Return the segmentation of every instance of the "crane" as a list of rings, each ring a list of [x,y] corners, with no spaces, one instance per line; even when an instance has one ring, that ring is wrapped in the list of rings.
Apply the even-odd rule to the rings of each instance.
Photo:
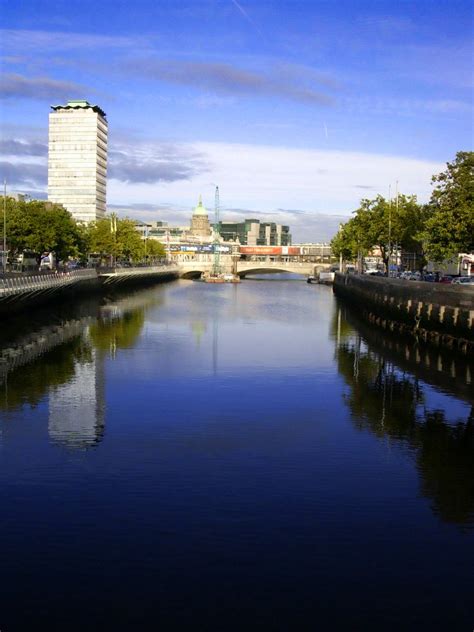
[[[213,274],[216,275],[220,274],[220,242],[219,235],[220,237],[219,228],[219,208],[220,204],[219,197],[219,188],[220,187],[216,186],[215,191],[215,212],[214,235],[214,255],[213,270]]]

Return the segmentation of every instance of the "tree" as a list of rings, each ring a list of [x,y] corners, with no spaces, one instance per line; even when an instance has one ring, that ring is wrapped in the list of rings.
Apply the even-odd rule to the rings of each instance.
[[[117,241],[120,253],[120,257],[137,262],[144,259],[145,254],[144,249],[144,244],[135,227],[135,223],[129,219],[122,219],[117,221],[117,234],[116,232]]]
[[[441,261],[463,252],[474,252],[474,152],[458,152],[455,159],[452,163],[448,163],[445,171],[432,177],[432,181],[436,186],[433,191],[429,205],[432,215],[428,218],[423,235],[428,256],[436,261]]]
[[[140,236],[136,230],[134,222],[129,219],[120,219],[113,217],[110,219],[101,219],[89,225],[88,230],[88,244],[91,252],[116,259],[122,259],[137,262],[145,259],[145,246]]]
[[[146,240],[146,259],[157,259],[162,258],[166,256],[166,251],[164,245],[159,241],[155,239],[150,239],[150,238]]]
[[[380,252],[387,273],[390,259],[397,247],[413,252],[422,253],[422,241],[421,236],[427,211],[418,204],[416,196],[407,196],[400,194],[396,200],[387,200],[379,194],[375,199],[363,199],[353,218],[346,223],[332,241],[335,256],[342,254],[343,258],[354,260],[358,255],[362,255],[377,247]]]
[[[89,252],[102,255],[106,257],[117,257],[118,253],[117,241],[112,230],[110,219],[101,219],[89,224],[86,228],[86,240]]]
[[[26,250],[34,252],[40,257],[43,252],[55,252],[58,259],[65,259],[70,256],[78,256],[80,247],[80,229],[67,210],[59,205],[51,205],[43,201],[35,200],[30,201],[16,200],[8,197],[6,201],[7,213],[7,241],[10,254],[14,256]]]
[[[364,255],[367,249],[363,237],[361,222],[357,216],[355,216],[340,226],[339,231],[331,241],[332,254],[336,257],[341,257],[345,261],[355,261],[361,251]]]

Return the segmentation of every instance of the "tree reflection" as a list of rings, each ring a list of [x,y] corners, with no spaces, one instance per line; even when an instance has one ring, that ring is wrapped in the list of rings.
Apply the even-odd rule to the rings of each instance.
[[[414,373],[403,371],[391,360],[371,348],[370,341],[364,333],[364,340],[353,327],[351,334],[345,329],[344,335],[337,338],[336,355],[338,370],[351,390],[343,397],[351,412],[353,423],[360,429],[369,430],[377,436],[385,436],[408,443],[416,459],[423,495],[431,500],[431,508],[443,521],[461,524],[474,523],[474,407],[466,419],[460,419],[453,423],[447,421],[447,410],[439,409],[429,410],[424,386]]]
[[[49,390],[69,382],[75,376],[75,368],[78,363],[86,363],[91,361],[91,349],[81,335],[73,340],[63,344],[47,352],[25,366],[21,366],[4,375],[1,381],[0,408],[6,411],[10,411],[26,404],[35,408]]]
[[[134,311],[110,315],[109,317],[100,319],[90,327],[89,332],[90,338],[92,343],[96,349],[109,352],[113,356],[117,349],[132,348],[139,337],[143,328],[145,320],[145,309],[138,309]]]
[[[159,298],[148,292],[138,292],[122,298],[118,296],[101,308],[96,301],[87,301],[69,306],[64,306],[54,312],[38,312],[35,319],[35,327],[27,326],[21,318],[17,324],[9,322],[7,336],[0,351],[0,410],[11,411],[24,405],[36,406],[49,393],[53,393],[68,383],[92,381],[92,374],[102,373],[102,367],[104,351],[114,355],[117,349],[129,348],[134,345],[143,328],[146,308],[159,302]]]

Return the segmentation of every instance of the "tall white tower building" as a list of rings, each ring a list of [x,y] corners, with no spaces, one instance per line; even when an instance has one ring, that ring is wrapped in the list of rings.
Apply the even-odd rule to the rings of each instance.
[[[98,105],[91,105],[86,101],[70,101],[65,105],[51,106],[53,111],[49,115],[48,195],[48,201],[61,204],[79,221],[88,222],[103,218],[106,211],[107,140],[108,130],[105,112]]]

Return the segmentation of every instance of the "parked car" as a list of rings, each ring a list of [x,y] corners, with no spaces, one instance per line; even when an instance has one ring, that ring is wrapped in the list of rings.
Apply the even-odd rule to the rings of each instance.
[[[446,276],[441,276],[439,279],[439,283],[447,284],[451,284],[453,280],[453,277],[449,275],[444,275]]]
[[[56,257],[54,252],[46,252],[41,256],[40,267],[40,271],[53,271],[56,266]]]
[[[400,278],[403,279],[408,280],[410,279],[412,274],[414,274],[410,271],[404,271],[400,274]]]
[[[422,280],[426,282],[435,282],[436,278],[434,274],[432,273],[427,273],[422,276]]]
[[[385,277],[385,273],[379,270],[372,270],[367,273],[367,274],[373,276],[381,277]]]
[[[474,276],[472,277],[461,277],[455,278],[452,280],[452,284],[470,285],[474,285]]]
[[[68,271],[70,271],[79,269],[81,266],[79,262],[74,260],[70,260],[66,262],[65,261],[64,268]]]

